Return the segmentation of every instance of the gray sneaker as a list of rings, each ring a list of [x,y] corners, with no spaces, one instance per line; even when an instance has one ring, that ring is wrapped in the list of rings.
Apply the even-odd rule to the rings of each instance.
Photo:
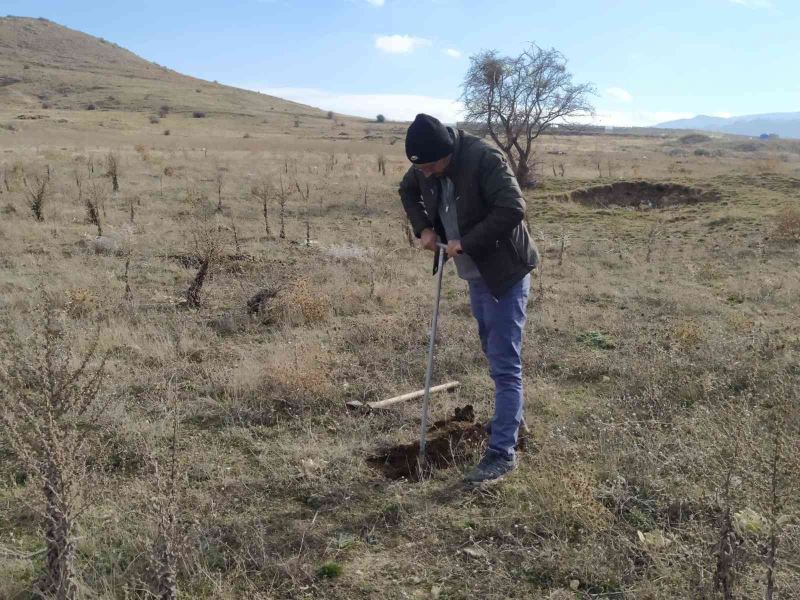
[[[510,459],[492,450],[487,450],[480,462],[468,472],[464,479],[465,483],[470,484],[478,484],[489,481],[498,479],[517,468],[518,464],[516,456]]]

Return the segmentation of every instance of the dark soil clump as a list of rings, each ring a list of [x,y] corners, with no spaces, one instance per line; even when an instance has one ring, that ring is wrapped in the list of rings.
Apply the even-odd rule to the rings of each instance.
[[[618,207],[631,207],[639,209],[658,209],[687,204],[694,204],[704,202],[715,202],[721,200],[721,196],[717,191],[673,183],[654,183],[643,181],[622,181],[610,184],[572,191],[564,199],[591,206],[603,208]]]
[[[477,461],[485,447],[489,437],[484,425],[475,422],[474,410],[470,404],[461,408],[456,408],[452,418],[435,422],[431,427],[428,433],[426,448],[427,461],[421,475],[426,476],[436,469],[445,469]],[[419,482],[421,473],[418,465],[419,453],[419,441],[409,444],[403,444],[386,449],[385,451],[367,458],[367,463],[388,478],[396,480],[405,479]],[[524,446],[521,430],[520,442],[517,448]]]

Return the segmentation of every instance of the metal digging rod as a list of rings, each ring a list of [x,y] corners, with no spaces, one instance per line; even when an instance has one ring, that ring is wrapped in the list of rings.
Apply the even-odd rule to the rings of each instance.
[[[420,434],[419,459],[420,476],[426,463],[426,448],[428,424],[428,410],[433,368],[434,350],[437,327],[441,293],[444,261],[447,246],[445,244],[437,243],[438,251],[438,257],[437,280],[435,298],[430,334],[422,408]]]

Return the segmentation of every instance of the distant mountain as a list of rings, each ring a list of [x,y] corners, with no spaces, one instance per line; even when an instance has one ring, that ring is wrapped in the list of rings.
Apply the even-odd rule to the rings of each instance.
[[[48,20],[24,17],[0,17],[0,107],[14,110],[48,108],[82,110],[89,108],[157,113],[165,105],[171,112],[220,114],[265,117],[279,113],[325,118],[325,113],[319,109],[267,95],[190,77],[144,59],[112,42],[61,26]]]
[[[776,134],[784,138],[800,138],[800,112],[790,112],[739,116],[727,118],[699,115],[693,118],[670,121],[656,125],[657,128],[698,130],[750,136],[758,136],[762,134]]]

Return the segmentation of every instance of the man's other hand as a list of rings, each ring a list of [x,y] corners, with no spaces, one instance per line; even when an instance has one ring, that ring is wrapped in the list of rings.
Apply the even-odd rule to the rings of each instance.
[[[438,237],[435,231],[431,228],[426,228],[421,232],[420,237],[420,246],[424,249],[431,251],[436,251],[436,245],[438,241]]]
[[[460,240],[454,240],[448,242],[447,247],[447,255],[449,258],[453,258],[457,255],[463,252],[461,245]]]

